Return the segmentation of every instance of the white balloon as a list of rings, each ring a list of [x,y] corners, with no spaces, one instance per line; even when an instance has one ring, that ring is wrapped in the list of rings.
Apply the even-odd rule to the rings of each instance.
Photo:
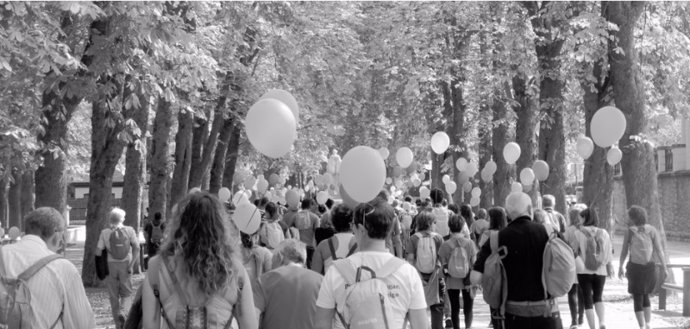
[[[233,220],[241,232],[248,234],[253,234],[257,232],[259,228],[261,221],[261,213],[257,207],[250,203],[243,203],[238,205],[233,214],[232,217]]]
[[[478,168],[476,163],[472,161],[472,162],[469,163],[466,168],[466,172],[469,177],[473,177],[478,171]]]
[[[259,101],[250,108],[245,119],[245,128],[247,137],[254,148],[261,153],[272,158],[280,158],[289,152],[297,136],[295,118],[286,104],[274,99],[268,98]]]
[[[245,191],[240,191],[236,192],[232,199],[232,203],[237,207],[241,204],[245,203],[249,203],[249,200],[247,196],[244,192]]]
[[[448,184],[448,183],[450,180],[450,176],[446,174],[447,175],[443,175],[442,180],[442,181],[444,184]]]
[[[414,157],[413,153],[411,149],[407,147],[402,147],[397,150],[396,155],[396,160],[399,166],[403,168],[406,168],[410,166],[412,162]]]
[[[484,169],[488,171],[486,172],[490,175],[492,175],[496,172],[497,168],[497,164],[492,159],[485,164]]]
[[[622,151],[618,148],[614,146],[607,153],[607,161],[611,166],[615,166],[617,164],[622,160],[622,155],[623,157]]]
[[[474,187],[471,192],[472,197],[477,197],[477,198],[481,196],[481,189],[478,187]]]
[[[416,187],[420,186],[422,182],[421,181],[419,178],[415,178],[411,180],[412,184]]]
[[[463,184],[463,190],[466,194],[467,193],[471,192],[472,188],[472,183],[468,181]]]
[[[589,137],[584,136],[580,136],[578,139],[576,147],[577,149],[577,153],[584,159],[588,159],[591,155],[592,154],[594,149],[594,145],[592,141]]]
[[[480,204],[480,200],[479,197],[472,197],[470,200],[470,206],[475,207],[476,207]]]
[[[468,161],[463,157],[459,157],[461,158],[458,158],[455,164],[458,171],[462,171],[461,172],[466,170],[468,165]]]
[[[260,194],[265,192],[268,189],[269,183],[263,176],[260,176],[260,177],[256,184],[257,190]]]
[[[425,199],[429,197],[430,195],[430,190],[425,186],[423,186],[419,188],[419,192],[420,196],[421,199]]]
[[[381,147],[383,148],[378,149],[378,151],[382,158],[385,160],[389,157],[390,153],[388,149],[385,147]]]
[[[493,174],[489,173],[485,168],[481,173],[481,178],[484,182],[488,182],[492,181],[493,177]]]
[[[618,108],[611,106],[605,106],[597,111],[592,118],[590,128],[592,139],[598,146],[605,148],[613,145],[621,139],[625,132],[627,123],[625,116]]]
[[[441,154],[445,152],[448,148],[450,144],[450,140],[448,135],[444,132],[440,131],[434,134],[431,139],[431,147],[433,151],[437,154]]]
[[[449,181],[449,182],[445,184],[446,192],[450,193],[448,194],[453,194],[456,192],[457,188],[457,184],[453,181]]]
[[[299,107],[297,102],[295,98],[288,92],[284,90],[278,89],[272,89],[267,92],[263,95],[262,95],[261,99],[271,98],[280,101],[286,105],[292,112],[297,124],[299,121]]]
[[[521,149],[519,145],[515,142],[511,142],[506,144],[503,150],[503,154],[504,158],[507,163],[512,165],[513,164],[519,159],[521,153]]]
[[[358,146],[349,150],[343,158],[340,170],[341,181],[344,189],[352,199],[360,203],[367,202],[375,198],[384,186],[386,175],[386,169],[385,164],[379,153],[374,149],[367,146]]]
[[[218,193],[218,197],[221,202],[226,202],[231,198],[232,194],[230,190],[226,187],[222,187],[219,191]]]
[[[394,181],[394,185],[398,188],[402,188],[404,184],[402,180],[401,179],[397,179]],[[421,185],[421,180],[420,183]]]
[[[534,181],[535,177],[534,171],[530,168],[523,168],[520,173],[520,182],[521,182],[523,186],[532,185]]]
[[[393,179],[391,177],[387,177],[385,181],[385,183],[389,185],[393,183]]]
[[[321,191],[317,193],[316,198],[317,203],[321,205],[324,205],[328,199],[329,196],[327,191]]]
[[[523,191],[523,187],[521,183],[517,182],[513,182],[511,186],[511,192],[521,192]]]
[[[550,169],[549,170],[549,166],[545,161],[541,160],[536,160],[532,167],[536,177],[539,181],[544,181],[548,178]]]

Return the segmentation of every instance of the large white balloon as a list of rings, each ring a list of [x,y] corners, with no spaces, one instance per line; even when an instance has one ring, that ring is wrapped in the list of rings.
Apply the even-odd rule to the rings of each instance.
[[[504,158],[507,163],[512,165],[513,164],[519,159],[521,153],[521,149],[519,145],[515,142],[511,142],[506,144],[503,150],[503,154]]]
[[[388,149],[385,147],[381,147],[383,148],[378,149],[378,151],[382,158],[385,160],[389,157],[390,153]]]
[[[458,158],[455,164],[458,171],[462,171],[461,172],[466,170],[468,165],[468,161],[463,157],[459,157],[461,158]]]
[[[406,168],[411,165],[414,156],[412,151],[410,148],[406,147],[400,147],[396,152],[396,160],[399,166],[403,168]]]
[[[343,188],[355,201],[363,203],[374,199],[384,186],[386,175],[385,164],[378,151],[367,146],[358,146],[349,150],[343,158],[340,170],[340,175]]]
[[[259,228],[261,221],[261,213],[257,207],[250,203],[241,203],[235,210],[232,216],[232,218],[235,223],[240,231],[247,234],[253,234],[257,232]]]
[[[594,149],[594,145],[592,141],[589,137],[584,136],[580,136],[578,139],[577,144],[577,153],[584,159],[588,159],[591,155],[592,154]]]
[[[250,108],[247,114],[245,121],[246,134],[253,147],[261,153],[272,158],[279,158],[289,152],[297,136],[295,118],[286,104],[274,99],[268,98],[259,101]]]
[[[430,197],[430,190],[425,186],[423,186],[419,188],[419,194],[421,199],[425,199]]]
[[[439,131],[434,134],[431,139],[431,147],[433,151],[437,154],[441,154],[445,152],[448,148],[450,144],[450,140],[448,135],[444,132],[443,131]]]
[[[622,152],[619,148],[615,147],[612,147],[607,153],[607,161],[611,166],[615,166],[617,164],[622,160],[622,156],[623,156]]]
[[[539,181],[544,181],[548,178],[550,169],[549,170],[549,166],[545,161],[541,160],[538,160],[533,164],[532,169],[536,177]]]
[[[328,199],[329,195],[328,196],[328,192],[324,191],[319,191],[316,196],[316,200],[320,205],[324,205]]]
[[[524,186],[528,186],[533,184],[535,178],[535,174],[533,170],[530,168],[523,168],[520,173],[520,181]]]
[[[521,183],[517,182],[513,182],[511,186],[511,192],[523,192],[523,187]]]
[[[288,92],[284,90],[278,89],[272,89],[265,93],[261,98],[262,99],[271,98],[280,101],[286,105],[292,112],[297,124],[299,121],[299,107],[297,102],[295,98]]]
[[[453,181],[449,181],[449,182],[445,184],[446,192],[450,193],[448,194],[453,194],[456,192],[457,188],[457,184]]]
[[[239,191],[237,192],[236,192],[232,199],[232,203],[237,207],[242,204],[245,203],[249,203],[249,200],[245,192],[243,191]]]
[[[597,145],[603,148],[611,146],[620,140],[625,133],[627,122],[625,116],[618,108],[611,106],[605,106],[597,111],[592,118],[590,128],[592,138],[594,142]]]
[[[477,207],[480,203],[480,198],[478,197],[472,197],[470,200],[470,206],[475,207]]]
[[[218,197],[221,202],[228,202],[232,195],[231,191],[226,187],[222,187],[219,191],[218,193]]]
[[[442,182],[445,184],[449,184],[447,183],[451,180],[449,174],[448,176],[447,174],[442,176]]]
[[[484,168],[487,172],[490,175],[496,174],[495,173],[497,169],[497,164],[492,159],[485,164]]]

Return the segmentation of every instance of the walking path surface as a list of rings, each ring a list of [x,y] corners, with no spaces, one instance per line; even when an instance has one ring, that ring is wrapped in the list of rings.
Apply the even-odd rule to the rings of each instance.
[[[620,329],[637,328],[637,323],[634,316],[631,296],[627,293],[627,281],[614,278],[607,280],[604,293],[604,299],[606,310],[606,322],[607,328]],[[658,297],[652,298],[652,328],[664,329],[669,328],[690,328],[690,318],[683,318],[681,314],[682,308],[680,296],[671,296],[668,300],[668,311],[658,311]],[[86,288],[87,294],[96,313],[97,329],[114,328],[110,312],[110,308],[106,289],[102,288]],[[674,242],[669,242],[667,248],[672,264],[690,264],[690,243]],[[490,321],[489,309],[479,293],[475,299],[474,312],[474,328],[486,328]],[[66,249],[66,257],[75,263],[77,267],[81,269],[83,254],[83,241],[80,241]],[[570,315],[567,300],[565,297],[557,299],[558,301],[564,328],[568,328],[570,324]],[[622,241],[622,236],[614,236],[614,243],[615,252],[614,261],[615,269],[618,269],[619,259]],[[143,275],[134,275],[134,285],[137,289],[143,279]],[[674,270],[676,281],[682,280],[681,270]],[[588,328],[586,324],[579,328]]]

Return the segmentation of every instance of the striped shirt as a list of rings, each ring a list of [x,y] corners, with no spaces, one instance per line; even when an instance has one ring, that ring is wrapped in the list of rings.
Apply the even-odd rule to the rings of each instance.
[[[34,316],[31,328],[49,328],[58,319],[60,312],[64,308],[63,319],[57,324],[56,329],[68,328],[73,329],[91,329],[95,327],[95,317],[85,293],[81,278],[75,266],[67,259],[58,259],[50,263],[40,270],[27,282],[31,295],[31,305]],[[0,249],[4,263],[5,270],[8,277],[15,278],[39,260],[55,253],[50,250],[41,238],[35,235],[25,235],[21,240],[14,244],[4,246]]]

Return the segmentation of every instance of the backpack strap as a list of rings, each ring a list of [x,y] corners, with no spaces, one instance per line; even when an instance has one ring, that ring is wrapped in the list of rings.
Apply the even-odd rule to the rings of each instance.
[[[155,262],[149,262],[149,268],[147,272],[149,275],[148,279],[154,295],[159,305],[162,317],[170,329],[175,327],[173,323],[169,318],[166,313],[160,297],[159,282],[159,278],[161,269],[162,256],[158,256]]]
[[[41,259],[35,263],[19,275],[17,279],[20,281],[27,281],[39,271],[51,262],[58,259],[63,258],[61,255],[56,254],[52,254]]]
[[[50,329],[54,329],[57,325],[59,323],[62,321],[64,313],[64,301],[63,303],[60,314],[56,320],[50,328]],[[63,326],[64,328],[64,324],[63,322]]]
[[[357,243],[356,242],[350,247],[350,251],[349,249],[347,256],[348,257],[355,253],[358,247]]]
[[[397,257],[393,257],[387,261],[379,271],[377,271],[377,277],[380,278],[384,278],[389,276],[393,274],[399,270],[401,266],[402,266],[407,262]]]
[[[238,315],[241,313],[239,308],[236,306],[240,305],[241,307],[241,298],[244,285],[244,279],[241,275],[238,278],[238,291],[237,298],[233,306],[233,310],[231,313],[230,317],[226,323],[224,327],[224,329],[230,329],[230,327],[236,314]]]

